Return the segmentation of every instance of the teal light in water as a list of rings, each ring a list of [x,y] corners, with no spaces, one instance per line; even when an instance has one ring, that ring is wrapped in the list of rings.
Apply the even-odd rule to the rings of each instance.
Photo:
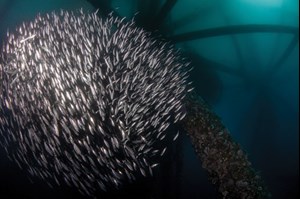
[[[283,0],[241,0],[251,4],[255,4],[261,6],[276,7],[281,7]]]

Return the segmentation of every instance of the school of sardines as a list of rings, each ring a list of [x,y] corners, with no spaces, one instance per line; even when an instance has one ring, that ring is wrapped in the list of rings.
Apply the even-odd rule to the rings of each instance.
[[[31,22],[24,23],[13,32],[7,32],[7,40],[1,51],[0,70],[0,145],[6,150],[8,157],[32,175],[40,177],[50,184],[55,185],[65,184],[76,187],[82,194],[93,195],[96,190],[106,190],[112,187],[118,187],[125,181],[132,181],[139,175],[152,175],[154,167],[158,165],[159,157],[165,153],[166,147],[162,142],[168,134],[166,130],[169,126],[183,119],[185,115],[183,100],[190,87],[187,79],[190,68],[187,63],[172,46],[161,41],[152,39],[150,33],[136,27],[135,22],[111,16],[105,18],[99,17],[98,13],[86,13],[81,10],[77,12],[60,11],[38,16]],[[178,137],[178,133],[174,135],[174,140]]]

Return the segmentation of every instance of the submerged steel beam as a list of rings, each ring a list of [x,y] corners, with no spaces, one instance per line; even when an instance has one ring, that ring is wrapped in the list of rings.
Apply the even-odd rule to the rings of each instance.
[[[299,28],[290,26],[278,25],[274,25],[254,24],[251,24],[247,25],[236,25],[220,27],[213,28],[195,31],[192,31],[187,33],[183,33],[169,37],[169,39],[175,43],[185,42],[200,39],[212,37],[222,36],[236,34],[257,33],[273,33],[271,32],[278,33],[299,34]]]

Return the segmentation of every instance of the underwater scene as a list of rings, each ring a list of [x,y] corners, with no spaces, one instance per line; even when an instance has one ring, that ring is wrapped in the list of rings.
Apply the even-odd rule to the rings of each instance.
[[[0,0],[0,199],[86,199],[90,198],[109,199],[257,199],[269,198],[280,199],[295,199],[299,197],[299,0]]]

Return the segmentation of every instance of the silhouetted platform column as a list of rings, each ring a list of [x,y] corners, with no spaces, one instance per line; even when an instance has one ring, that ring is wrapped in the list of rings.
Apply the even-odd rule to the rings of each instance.
[[[251,166],[246,154],[237,143],[233,141],[226,127],[222,124],[221,120],[204,101],[193,92],[188,98],[186,103],[187,115],[183,122],[183,126],[189,135],[196,152],[202,163],[203,168],[207,170],[209,174],[211,182],[216,185],[223,198],[250,199],[270,198],[270,194],[267,190],[261,178]]]

